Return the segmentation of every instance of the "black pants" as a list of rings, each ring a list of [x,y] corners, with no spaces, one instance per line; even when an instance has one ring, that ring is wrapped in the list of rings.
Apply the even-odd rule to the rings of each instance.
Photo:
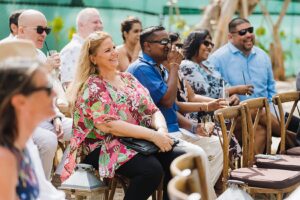
[[[125,195],[124,200],[145,200],[156,190],[160,183],[163,176],[164,178],[163,199],[168,200],[167,185],[170,179],[172,178],[170,172],[170,165],[173,160],[180,155],[185,153],[175,147],[172,151],[164,153],[157,153],[152,155],[146,156],[138,154],[131,159],[116,170],[116,173],[124,176],[130,179],[130,183]],[[93,165],[94,168],[98,169],[99,149],[97,149],[90,153],[83,162],[89,164]]]

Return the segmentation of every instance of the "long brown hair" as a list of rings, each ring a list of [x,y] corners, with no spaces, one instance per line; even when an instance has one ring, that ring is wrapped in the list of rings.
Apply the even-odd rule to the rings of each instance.
[[[34,88],[34,83],[32,82],[32,78],[38,69],[40,65],[39,61],[29,59],[21,58],[15,58],[13,59],[8,59],[0,63],[0,117],[1,121],[0,126],[0,145],[12,148],[19,134],[18,129],[17,118],[14,107],[11,102],[12,97],[17,94],[21,94],[28,95],[32,88]]]
[[[102,43],[104,40],[111,37],[108,33],[100,31],[98,31],[91,34],[86,38],[81,50],[80,57],[76,71],[75,75],[75,79],[71,82],[70,86],[67,91],[67,96],[71,110],[72,112],[74,109],[75,103],[77,99],[78,95],[82,94],[82,89],[84,84],[87,80],[90,75],[94,74],[98,74],[97,67],[91,62],[90,57],[91,55],[95,55],[98,48]]]

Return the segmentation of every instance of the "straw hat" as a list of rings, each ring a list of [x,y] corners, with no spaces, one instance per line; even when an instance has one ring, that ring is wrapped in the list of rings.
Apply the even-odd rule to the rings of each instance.
[[[33,43],[27,40],[16,39],[18,40],[13,40],[2,42],[0,42],[0,62],[2,62],[7,59],[10,58],[19,57],[26,58],[30,58],[34,59],[37,58],[37,53],[36,49],[33,44]]]

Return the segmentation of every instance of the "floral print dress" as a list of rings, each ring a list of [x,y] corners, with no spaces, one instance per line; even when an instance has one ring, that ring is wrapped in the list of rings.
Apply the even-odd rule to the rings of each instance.
[[[27,150],[19,151],[18,149],[14,148],[13,147],[12,151],[16,157],[18,164],[18,184],[16,188],[16,192],[20,200],[33,200],[38,199],[39,193],[39,184],[36,175],[34,171],[33,165],[31,161],[31,159]]]
[[[116,169],[117,169],[137,154],[137,152],[127,147],[121,143],[117,137],[111,134],[104,133],[95,127],[95,123],[99,124],[117,120],[122,120],[129,123],[146,127],[150,127],[152,116],[158,109],[153,102],[147,89],[142,86],[130,73],[120,73],[121,79],[125,84],[124,89],[117,89],[97,75],[91,75],[84,85],[82,94],[78,96],[73,115],[73,134],[70,143],[70,152],[67,157],[61,177],[63,181],[70,176],[74,169],[79,158],[83,155],[87,155],[100,146],[99,165],[99,173],[101,177],[113,177]]]
[[[183,60],[180,65],[180,71],[185,80],[187,80],[193,89],[195,93],[201,95],[213,98],[219,98],[221,92],[223,88],[223,80],[224,82],[226,87],[229,86],[224,80],[221,76],[208,61],[201,62],[208,68],[208,71],[205,70],[198,64],[192,61],[188,60]]]

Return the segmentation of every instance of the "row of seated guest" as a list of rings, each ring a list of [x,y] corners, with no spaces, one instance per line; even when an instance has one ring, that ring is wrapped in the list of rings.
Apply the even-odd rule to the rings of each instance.
[[[124,199],[147,199],[156,189],[164,176],[164,199],[168,199],[168,195],[166,189],[167,184],[171,177],[170,171],[169,167],[174,158],[184,153],[184,152],[175,148],[172,150],[173,141],[168,133],[166,123],[161,113],[152,100],[147,90],[131,75],[127,73],[122,73],[117,70],[118,62],[118,55],[110,35],[104,32],[93,32],[85,41],[82,48],[79,64],[74,81],[72,82],[68,91],[73,112],[74,123],[73,124],[73,136],[71,140],[70,152],[61,177],[65,180],[72,173],[75,168],[77,157],[80,156],[79,149],[81,146],[85,155],[84,163],[92,164],[99,172],[100,176],[111,178],[117,173],[130,179],[130,183],[125,195]],[[159,147],[161,152],[147,156],[138,153],[134,150],[129,148],[120,142],[119,137],[130,137],[143,139],[151,141]]]
[[[195,152],[196,149],[198,151],[203,149],[207,155],[211,158],[209,163],[210,167],[210,172],[209,176],[210,184],[209,189],[216,183],[222,170],[222,151],[219,140],[216,136],[209,137],[205,134],[201,124],[195,123],[185,118],[178,112],[178,108],[176,104],[178,75],[179,66],[183,58],[182,54],[178,51],[175,47],[171,48],[171,43],[169,39],[169,35],[162,26],[155,26],[144,29],[140,36],[140,43],[142,50],[142,52],[138,60],[137,60],[129,66],[128,71],[134,75],[149,91],[154,102],[161,111],[166,119],[169,133],[180,140],[179,146],[188,152]],[[161,65],[166,62],[169,63],[169,72]]]

